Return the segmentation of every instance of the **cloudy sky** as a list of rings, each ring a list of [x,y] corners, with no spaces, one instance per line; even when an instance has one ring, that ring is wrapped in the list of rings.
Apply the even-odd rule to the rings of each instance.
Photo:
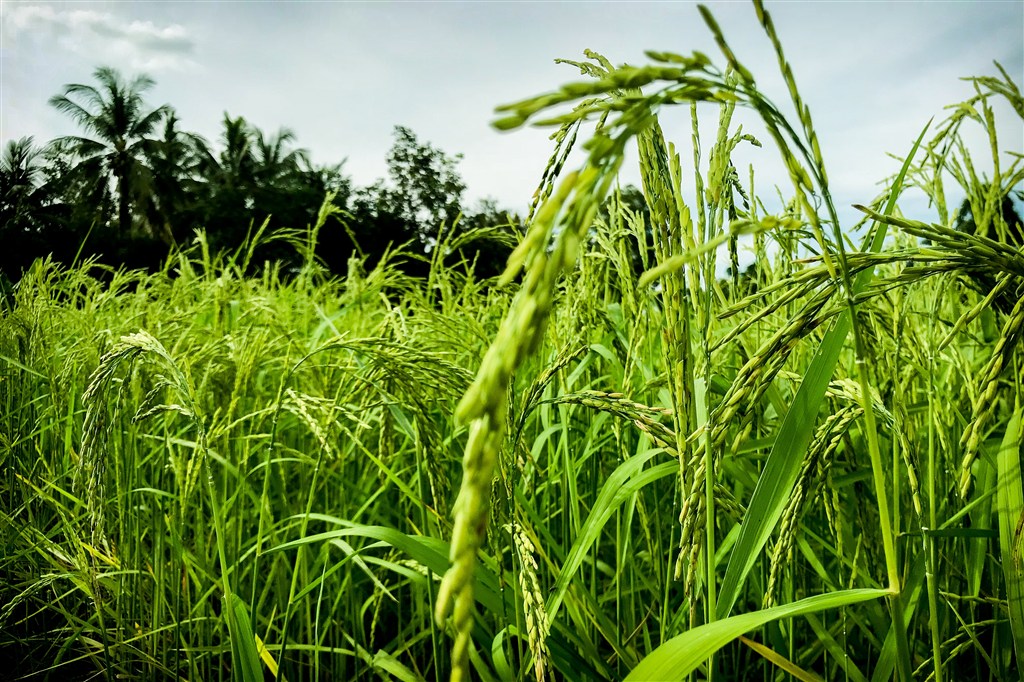
[[[471,200],[492,196],[504,207],[525,208],[551,151],[546,131],[529,129],[500,134],[490,127],[495,106],[546,91],[580,76],[573,68],[553,63],[555,58],[581,59],[584,48],[597,50],[616,63],[643,63],[645,48],[686,53],[696,49],[723,63],[693,2],[162,2],[0,2],[0,142],[32,134],[38,142],[74,132],[71,122],[46,104],[66,83],[89,82],[96,66],[111,65],[126,74],[147,73],[158,82],[147,97],[153,106],[169,102],[179,113],[183,127],[216,141],[224,112],[242,116],[267,132],[287,125],[318,164],[346,160],[344,169],[361,185],[384,175],[394,125],[407,125],[423,140],[464,157],[460,166]],[[812,108],[835,193],[840,202],[869,201],[878,191],[876,183],[899,167],[886,153],[904,154],[930,117],[944,118],[943,107],[973,94],[961,76],[995,74],[995,59],[1020,83],[1024,78],[1024,3],[1019,0],[902,2],[772,2],[768,3],[805,100]],[[736,53],[776,103],[788,100],[769,45],[746,2],[710,2],[711,8]],[[787,184],[770,144],[741,158],[754,165],[760,191]],[[1024,150],[1022,122],[1001,108],[1000,143],[1005,150]],[[689,129],[688,110],[682,107],[664,117],[668,136],[685,143]],[[752,117],[741,118],[757,135]]]

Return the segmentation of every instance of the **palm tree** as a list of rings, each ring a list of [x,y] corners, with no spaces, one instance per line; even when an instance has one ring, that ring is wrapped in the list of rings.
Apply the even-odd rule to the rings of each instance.
[[[26,229],[37,217],[43,206],[43,189],[41,185],[42,159],[41,150],[35,146],[32,136],[10,141],[5,146],[0,164],[0,229],[7,230]]]
[[[251,128],[243,117],[232,117],[225,113],[222,123],[222,132],[218,140],[220,151],[216,152],[209,147],[198,149],[198,174],[203,183],[199,223],[207,229],[211,245],[217,248],[235,249],[245,237],[253,202],[252,195],[255,182],[255,164]]]
[[[275,134],[267,135],[254,127],[251,132],[254,141],[253,154],[255,182],[252,195],[255,220],[261,220],[271,215],[279,225],[294,228],[303,228],[306,224],[292,224],[299,204],[308,203],[309,198],[305,196],[312,170],[308,150],[290,147],[296,136],[290,129],[282,128]],[[322,191],[315,202],[322,201]]]
[[[81,126],[88,136],[67,136],[54,142],[73,152],[77,160],[76,167],[80,172],[91,174],[97,183],[108,183],[113,180],[117,198],[117,222],[120,234],[127,235],[131,228],[133,203],[137,203],[149,171],[144,162],[147,152],[153,149],[152,134],[163,117],[171,112],[167,104],[151,110],[145,107],[143,93],[156,83],[149,77],[142,74],[127,82],[113,67],[99,67],[93,74],[99,85],[66,84],[63,94],[52,97],[48,102],[58,110],[67,114]]]
[[[189,224],[195,219],[190,214],[198,202],[199,175],[202,159],[209,153],[206,141],[195,133],[181,131],[178,127],[178,118],[172,111],[164,118],[162,132],[146,156],[150,170],[145,214],[152,231],[157,232],[166,243],[171,244],[185,232],[196,225]]]
[[[243,117],[233,118],[225,113],[223,121],[223,131],[220,138],[221,150],[217,155],[209,148],[204,150],[199,161],[200,173],[207,183],[212,194],[223,197],[230,196],[233,203],[238,203],[237,208],[243,209],[252,202],[247,198],[255,179],[255,162],[253,154],[253,143],[250,127]]]
[[[287,149],[295,139],[295,133],[287,128],[281,128],[275,135],[265,135],[262,131],[251,129],[254,142],[253,157],[255,165],[255,175],[258,182],[271,186],[287,185],[297,173],[309,166],[309,155],[306,149]]]
[[[56,260],[66,259],[73,252],[74,242],[65,231],[71,211],[69,206],[61,202],[60,183],[54,181],[54,174],[57,170],[42,148],[36,147],[31,136],[7,142],[0,157],[0,245],[0,290],[6,281],[17,280],[36,258],[50,253]]]
[[[294,133],[286,128],[268,136],[241,117],[224,115],[219,154],[207,149],[200,160],[199,173],[206,183],[207,194],[204,200],[203,218],[211,236],[211,244],[221,248],[235,248],[245,237],[251,222],[259,224],[271,214],[279,226],[296,212],[295,203],[309,204],[308,187],[312,176],[320,176],[310,168],[307,150],[293,148]],[[314,201],[313,214],[324,196],[321,190]]]
[[[251,125],[242,117],[233,118],[226,113],[223,120],[223,130],[220,140],[222,148],[218,155],[207,150],[202,161],[202,174],[213,186],[215,191],[225,192],[240,202],[240,208],[253,209],[255,191],[260,188],[284,188],[309,162],[308,152],[304,149],[288,149],[296,137],[290,129],[283,128],[276,134],[268,135]]]

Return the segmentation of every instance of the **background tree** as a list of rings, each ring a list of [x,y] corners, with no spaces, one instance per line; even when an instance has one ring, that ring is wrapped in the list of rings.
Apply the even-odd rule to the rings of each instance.
[[[24,137],[17,140],[12,140],[7,143],[0,159],[0,219],[6,231],[30,231],[37,227],[35,220],[44,207],[44,189],[42,185],[42,152],[34,144],[33,137]]]
[[[320,234],[319,252],[330,269],[336,272],[345,272],[349,258],[354,254],[366,260],[366,267],[371,268],[378,262],[385,252],[405,246],[411,254],[423,254],[424,246],[416,225],[402,210],[396,193],[378,182],[368,187],[358,188],[353,191],[347,203],[334,202],[346,210],[342,220],[327,226]],[[409,259],[404,260],[406,272],[419,272],[424,269]]]
[[[66,84],[63,94],[52,97],[49,101],[56,109],[70,116],[89,136],[68,136],[55,141],[62,150],[72,154],[75,160],[74,169],[87,180],[99,184],[113,182],[117,204],[117,229],[122,236],[130,234],[132,227],[132,206],[138,203],[142,190],[150,185],[148,178],[149,170],[145,163],[147,153],[152,152],[154,141],[151,137],[160,121],[171,110],[165,105],[151,110],[146,107],[142,94],[154,85],[154,80],[141,74],[128,82],[114,68],[100,67],[93,74],[99,85]],[[98,196],[95,191],[88,196]]]
[[[431,144],[420,142],[411,129],[397,125],[394,130],[395,141],[387,156],[388,174],[392,189],[390,197],[395,212],[415,226],[416,231],[423,244],[430,244],[435,237],[442,223],[451,224],[459,214],[466,186],[458,172],[457,165],[462,158],[461,154],[450,156]]]
[[[50,215],[48,189],[44,181],[44,156],[41,149],[35,145],[32,136],[7,142],[0,158],[0,241],[4,248],[0,249],[0,277],[16,278],[45,246],[50,236],[53,221]]]
[[[1024,202],[1024,191],[1006,192],[999,197],[997,208],[990,205],[992,185],[984,185],[981,191],[974,196],[967,196],[962,203],[954,221],[954,228],[959,231],[991,238],[1017,248],[1024,247],[1024,222],[1014,206],[1013,196]],[[987,295],[996,284],[995,279],[986,271],[972,272],[968,281],[981,295]],[[997,309],[1008,314],[1016,303],[1016,292],[1008,291],[997,297],[994,302]]]
[[[251,127],[250,132],[254,142],[253,148],[254,176],[258,187],[271,187],[285,185],[292,181],[302,168],[309,166],[309,152],[305,149],[289,148],[295,140],[295,133],[287,128],[281,128],[276,134],[268,135],[257,129]]]
[[[514,213],[501,209],[493,198],[487,198],[480,201],[476,210],[463,216],[456,225],[453,236],[457,242],[463,242],[451,253],[446,255],[444,262],[450,266],[463,261],[472,266],[475,276],[483,279],[496,277],[503,273],[513,249],[525,232],[525,226],[521,217]],[[459,238],[468,235],[470,231],[476,231],[469,242]]]
[[[387,155],[388,176],[368,186],[353,191],[346,205],[336,202],[346,210],[344,222],[321,232],[323,258],[332,270],[344,272],[349,256],[354,252],[366,259],[368,267],[372,267],[386,251],[404,246],[408,256],[400,261],[408,274],[423,275],[426,271],[425,259],[421,258],[435,241],[442,223],[451,226],[459,214],[465,185],[457,170],[460,155],[449,156],[429,143],[422,143],[410,129],[397,125],[394,130],[395,140]]]
[[[231,248],[241,243],[247,232],[251,219],[249,213],[253,207],[252,188],[255,183],[255,161],[250,127],[243,117],[232,117],[225,113],[222,123],[223,127],[220,139],[221,148],[218,154],[211,148],[196,149],[199,155],[199,173],[204,181],[204,193],[201,199],[200,225],[194,227],[205,227],[210,235],[211,245],[215,248]]]
[[[983,193],[972,202],[972,197],[965,197],[958,211],[953,225],[958,231],[985,236],[1019,247],[1024,246],[1024,223],[1014,204],[1014,196],[1020,201],[1024,202],[1024,190],[1004,192],[999,199],[998,209],[985,207],[985,200],[991,188],[986,186]]]
[[[149,150],[147,159],[151,173],[147,174],[150,184],[146,191],[145,216],[150,232],[157,234],[167,245],[178,244],[191,238],[191,232],[195,225],[201,188],[200,166],[202,157],[208,147],[206,141],[197,134],[180,130],[178,126],[179,120],[174,112],[170,111],[163,120],[162,133]]]
[[[15,279],[34,258],[50,254],[56,261],[70,263],[79,253],[114,267],[160,268],[171,249],[188,246],[196,229],[205,229],[212,250],[235,252],[256,228],[269,221],[250,263],[258,269],[264,261],[284,262],[286,269],[302,260],[294,241],[315,221],[324,197],[330,193],[344,220],[333,220],[318,233],[317,255],[334,273],[343,274],[354,252],[372,267],[387,250],[402,247],[408,274],[425,274],[440,231],[445,225],[445,264],[472,263],[478,278],[499,275],[522,229],[519,218],[500,210],[494,201],[483,201],[477,210],[462,215],[465,184],[456,167],[461,159],[417,138],[409,128],[397,125],[387,157],[387,177],[360,189],[342,172],[342,164],[314,166],[308,151],[297,146],[295,133],[286,127],[268,135],[239,116],[223,115],[221,135],[212,143],[184,129],[171,106],[148,107],[143,96],[155,83],[145,74],[126,79],[109,66],[94,71],[95,84],[68,84],[49,103],[80,125],[83,134],[60,137],[37,149],[29,138],[9,143],[0,179],[0,234],[7,249],[0,256],[0,271]]]
[[[311,211],[313,205],[318,206],[323,201],[325,193],[321,187],[316,197],[310,197],[306,190],[311,179],[305,172],[312,169],[308,150],[294,147],[295,133],[287,128],[280,128],[276,133],[268,135],[255,127],[251,127],[253,167],[253,184],[251,188],[252,210],[250,216],[261,225],[264,220],[270,220],[270,227],[276,231],[285,228],[300,230],[306,228],[315,218]],[[294,248],[285,243],[266,243],[258,254],[258,260],[292,261],[297,255]]]
[[[449,155],[434,145],[420,141],[412,130],[398,125],[394,130],[394,144],[387,154],[388,176],[367,187],[354,190],[347,204],[345,221],[320,234],[325,259],[333,270],[343,272],[349,255],[356,249],[371,268],[386,250],[404,246],[407,256],[401,263],[408,274],[426,275],[428,260],[425,255],[437,246],[437,239],[444,225],[446,247],[452,250],[441,257],[447,265],[470,264],[478,278],[493,277],[503,272],[507,259],[523,230],[521,218],[502,209],[491,198],[481,201],[477,210],[463,213],[463,197],[466,187],[457,167],[462,155]]]
[[[351,182],[341,173],[341,165],[316,167],[310,162],[308,150],[294,147],[295,134],[286,127],[269,136],[242,118],[224,114],[219,153],[208,147],[197,148],[198,174],[202,185],[195,190],[197,198],[192,227],[206,228],[212,248],[231,251],[237,249],[256,228],[269,221],[265,234],[272,235],[284,228],[303,230],[315,221],[321,204],[328,193],[335,193],[338,205],[344,207],[351,194]],[[285,242],[268,241],[257,249],[254,259],[256,265],[265,260],[295,261],[297,252]]]

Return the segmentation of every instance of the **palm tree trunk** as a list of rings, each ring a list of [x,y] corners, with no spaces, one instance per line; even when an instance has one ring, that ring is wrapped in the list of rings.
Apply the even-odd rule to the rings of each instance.
[[[129,209],[128,179],[129,175],[126,168],[119,168],[117,181],[118,187],[118,226],[120,235],[123,237],[129,236],[131,227],[131,215]]]

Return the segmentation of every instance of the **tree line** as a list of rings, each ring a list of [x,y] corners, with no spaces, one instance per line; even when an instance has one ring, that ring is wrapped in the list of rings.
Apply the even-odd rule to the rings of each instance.
[[[365,187],[356,186],[338,165],[312,164],[308,150],[297,147],[294,133],[285,127],[269,135],[239,116],[224,115],[219,138],[213,143],[181,127],[176,111],[168,104],[151,108],[144,97],[156,83],[145,74],[128,79],[111,67],[100,67],[93,72],[94,83],[69,84],[48,103],[76,123],[80,133],[38,144],[31,136],[6,142],[0,162],[0,276],[12,283],[36,258],[48,255],[65,265],[90,256],[113,267],[158,269],[173,248],[188,248],[198,227],[205,230],[211,250],[235,251],[266,221],[264,235],[287,228],[302,230],[313,224],[327,194],[341,211],[319,233],[316,255],[331,272],[343,274],[353,254],[374,263],[389,249],[405,246],[404,268],[412,274],[424,273],[426,265],[414,256],[430,251],[442,224],[455,231],[487,226],[495,239],[474,241],[452,255],[475,267],[478,276],[492,276],[501,270],[521,220],[485,199],[473,211],[464,205],[466,186],[457,169],[461,155],[450,155],[421,140],[407,127],[395,126],[393,145],[387,155],[388,177]],[[296,266],[300,255],[285,241],[263,240],[252,262],[258,265],[270,259]]]
[[[223,115],[219,138],[213,143],[180,127],[176,111],[168,104],[150,108],[144,96],[156,83],[144,74],[127,80],[114,68],[100,67],[94,71],[94,84],[68,84],[48,102],[76,123],[81,132],[38,144],[30,137],[7,141],[0,159],[0,290],[16,280],[36,258],[48,256],[65,265],[88,258],[113,267],[155,269],[162,266],[172,249],[189,247],[197,229],[205,230],[208,246],[215,251],[236,252],[258,228],[271,237],[287,228],[301,231],[314,223],[326,195],[340,209],[317,235],[316,256],[331,273],[344,274],[353,255],[372,265],[389,250],[402,246],[407,257],[399,263],[410,274],[426,274],[426,258],[443,224],[461,245],[447,260],[468,263],[480,278],[499,274],[522,227],[521,219],[485,199],[472,211],[465,206],[465,184],[456,167],[461,159],[418,139],[410,128],[395,126],[393,144],[387,155],[388,176],[362,188],[342,171],[342,163],[316,166],[287,127],[269,135],[239,116]],[[257,268],[267,261],[281,262],[286,272],[303,258],[288,240],[263,239],[257,246],[250,262]],[[1024,234],[1011,194],[1002,195],[998,209],[1010,232],[1002,237],[1016,246],[1024,245]],[[619,203],[643,215],[648,233],[652,228],[643,192],[628,185],[618,194]],[[977,223],[966,198],[955,216],[954,227],[967,232],[989,231]],[[457,233],[485,227],[486,238],[465,243]],[[636,271],[643,268],[638,242],[630,244]],[[739,274],[733,261],[733,280]]]

